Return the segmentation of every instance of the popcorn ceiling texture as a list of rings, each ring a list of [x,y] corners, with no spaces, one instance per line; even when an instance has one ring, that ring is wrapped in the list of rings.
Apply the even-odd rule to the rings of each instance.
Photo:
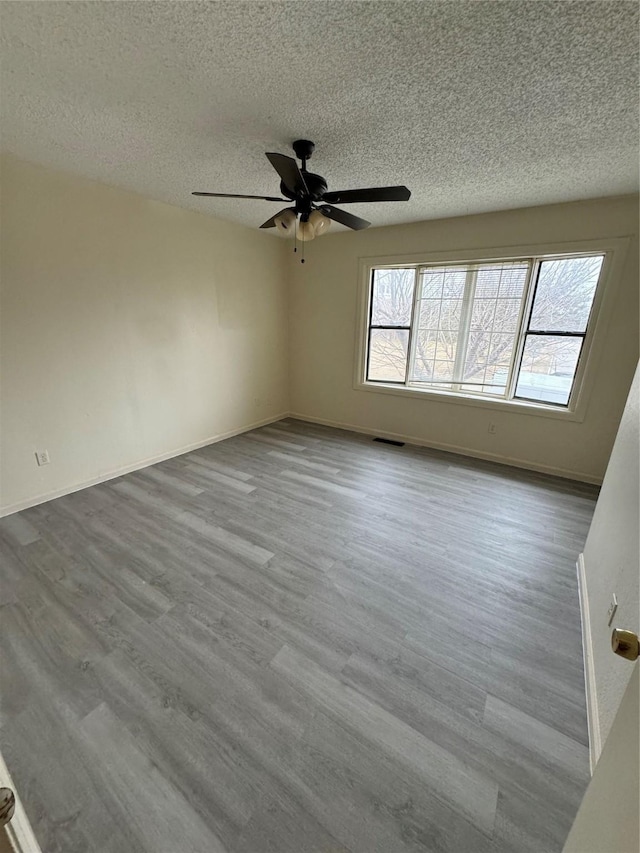
[[[408,204],[349,205],[349,210],[380,225],[632,192],[638,189],[638,5],[634,2],[481,2],[359,2],[304,0],[293,2],[2,2],[2,147],[23,158],[138,192],[146,196],[257,227],[279,208],[269,202],[193,199],[191,190],[277,195],[278,179],[263,154],[268,149],[290,154],[290,141],[301,136],[317,142],[310,168],[327,177],[330,189],[404,183],[414,192]]]

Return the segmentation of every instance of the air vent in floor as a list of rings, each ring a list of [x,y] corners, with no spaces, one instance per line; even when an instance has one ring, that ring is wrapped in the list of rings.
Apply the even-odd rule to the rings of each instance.
[[[397,441],[380,437],[376,437],[372,441],[383,443],[394,446],[401,447],[405,445],[405,442]]]

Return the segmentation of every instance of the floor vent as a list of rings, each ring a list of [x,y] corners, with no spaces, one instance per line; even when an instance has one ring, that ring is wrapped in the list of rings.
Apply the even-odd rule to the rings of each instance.
[[[375,437],[372,441],[383,443],[394,446],[401,447],[405,445],[406,442],[398,441],[379,437]]]

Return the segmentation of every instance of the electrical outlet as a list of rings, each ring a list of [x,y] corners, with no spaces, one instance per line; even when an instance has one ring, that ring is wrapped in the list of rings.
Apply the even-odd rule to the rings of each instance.
[[[488,429],[488,433],[492,435],[496,434],[497,430],[496,424],[494,423],[489,423]]]
[[[608,626],[611,626],[613,620],[618,606],[617,598],[615,594],[613,594],[612,599],[607,612],[607,622]]]
[[[47,450],[37,451],[35,453],[36,459],[38,466],[46,465],[50,463],[50,459],[49,454]]]

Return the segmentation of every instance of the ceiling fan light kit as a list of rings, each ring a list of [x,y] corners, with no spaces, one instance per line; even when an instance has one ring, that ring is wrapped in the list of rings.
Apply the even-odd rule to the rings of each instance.
[[[312,223],[307,220],[300,219],[298,223],[296,235],[297,239],[303,242],[309,242],[315,238],[316,234]]]
[[[261,225],[261,229],[276,228],[279,235],[287,237],[293,235],[304,244],[328,231],[332,220],[354,230],[361,230],[371,226],[370,222],[333,206],[333,203],[366,203],[386,201],[406,201],[412,195],[406,186],[355,189],[333,192],[329,192],[327,182],[322,176],[309,172],[306,166],[315,148],[314,143],[308,140],[296,140],[292,146],[297,158],[302,162],[300,167],[293,158],[274,152],[267,152],[266,156],[280,177],[280,191],[284,198],[217,193],[199,192],[191,193],[197,196],[247,198],[279,202],[293,201],[293,206],[284,208]]]
[[[287,208],[282,211],[273,217],[275,226],[279,235],[285,237],[289,237],[295,233],[297,218],[295,210],[291,208]]]
[[[327,232],[331,226],[331,219],[330,219],[318,210],[311,211],[309,218],[309,223],[313,226],[315,235],[318,237]]]

